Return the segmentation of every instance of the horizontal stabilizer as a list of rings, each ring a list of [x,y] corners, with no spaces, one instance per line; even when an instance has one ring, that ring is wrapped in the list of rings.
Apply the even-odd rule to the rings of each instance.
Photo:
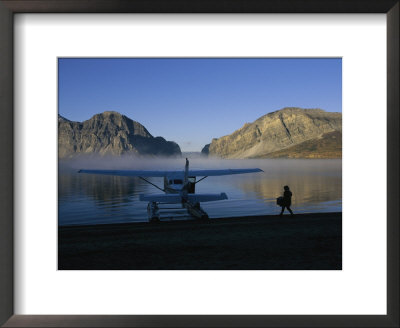
[[[176,203],[180,203],[182,202],[182,198],[180,194],[155,194],[149,195],[141,194],[139,197],[140,201],[156,202],[163,203],[169,203],[173,204]]]
[[[215,201],[219,200],[223,200],[228,199],[226,193],[221,193],[219,194],[189,194],[188,197],[188,201],[192,203],[203,202]]]
[[[177,203],[182,203],[182,196],[179,194],[155,194],[149,195],[143,194],[139,196],[140,201],[144,201],[162,203],[168,203],[172,204]],[[188,194],[188,200],[190,203],[205,202],[213,201],[222,200],[228,199],[226,193],[221,193],[219,194]]]

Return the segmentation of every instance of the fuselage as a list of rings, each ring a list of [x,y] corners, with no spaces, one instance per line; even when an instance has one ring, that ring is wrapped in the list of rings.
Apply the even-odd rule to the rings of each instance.
[[[164,177],[164,189],[167,194],[183,193],[185,191],[184,188],[184,176],[183,174],[181,175],[172,175]],[[186,187],[187,193],[191,194],[195,194],[195,189],[196,177],[188,177],[188,182]]]

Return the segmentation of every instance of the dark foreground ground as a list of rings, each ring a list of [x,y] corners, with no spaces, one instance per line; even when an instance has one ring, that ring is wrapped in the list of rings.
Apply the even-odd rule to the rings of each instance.
[[[223,270],[227,269],[240,270],[340,270],[342,266],[342,213],[323,213],[319,214],[303,214],[292,217],[265,216],[213,219],[206,222],[190,221],[178,221],[154,223],[141,223],[83,226],[60,227],[58,238],[58,267],[62,270],[139,270],[157,269],[180,270]]]

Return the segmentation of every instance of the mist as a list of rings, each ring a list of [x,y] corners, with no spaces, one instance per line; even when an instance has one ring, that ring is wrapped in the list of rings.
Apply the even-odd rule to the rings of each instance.
[[[342,163],[341,159],[241,159],[226,159],[189,154],[187,157],[190,163],[190,169],[224,169],[247,168],[260,168],[264,171],[264,175],[274,176],[297,175],[295,176],[310,175],[318,175],[323,171],[324,175],[328,174],[341,175],[341,167]],[[59,172],[65,172],[78,171],[81,169],[104,169],[127,170],[184,170],[185,164],[185,156],[179,157],[149,157],[128,155],[114,156],[93,154],[72,157],[72,158],[59,160]],[[317,168],[324,168],[322,170]]]

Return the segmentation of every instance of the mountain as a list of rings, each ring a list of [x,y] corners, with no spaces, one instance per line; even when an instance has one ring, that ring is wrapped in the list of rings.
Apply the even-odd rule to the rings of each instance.
[[[153,137],[143,125],[117,112],[112,111],[108,111],[103,113],[95,115],[90,119],[83,122],[73,122],[59,115],[58,118],[58,130],[59,158],[63,158],[70,157],[77,154],[86,154],[95,153],[103,155],[119,155],[126,154],[147,155],[168,156],[181,155],[180,147],[175,142],[167,141],[161,137]]]
[[[213,139],[211,143],[207,145],[203,148],[202,153],[225,158],[275,158],[279,157],[298,158],[340,158],[342,151],[342,140],[341,136],[342,128],[342,114],[329,112],[319,109],[304,109],[303,108],[286,108],[264,115],[252,123],[247,123],[241,128],[235,131],[231,134],[217,139]]]
[[[207,144],[202,148],[201,153],[203,155],[204,155],[208,156],[209,154],[209,148],[211,144]]]
[[[308,140],[294,146],[289,147],[284,149],[263,155],[256,156],[253,158],[261,158],[265,157],[272,158],[309,158],[307,159],[318,158],[322,159],[331,158],[342,158],[342,135],[340,131],[335,131],[326,133],[319,137],[315,139]]]
[[[71,122],[71,121],[62,116],[58,114],[58,122]]]

